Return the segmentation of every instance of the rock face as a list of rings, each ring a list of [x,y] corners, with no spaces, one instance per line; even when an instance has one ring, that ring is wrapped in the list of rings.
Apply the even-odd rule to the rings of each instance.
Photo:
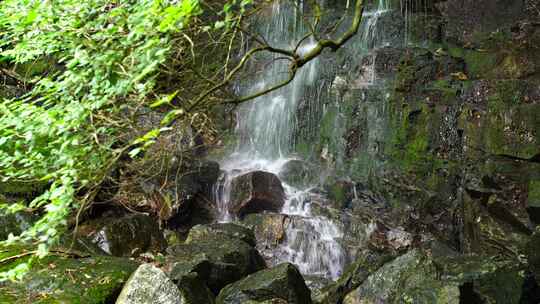
[[[260,171],[255,171],[239,176],[232,181],[231,201],[230,210],[231,214],[235,214],[242,217],[250,213],[258,213],[264,211],[279,212],[283,206],[285,197],[284,190],[278,177],[271,173]]]
[[[279,174],[279,178],[284,182],[290,185],[300,189],[305,188],[317,182],[319,178],[318,174],[321,170],[317,170],[314,166],[307,162],[300,160],[291,160],[284,164]]]
[[[246,303],[251,300],[254,303],[280,303],[279,300],[289,304],[311,304],[311,294],[297,268],[293,265],[288,263],[284,263],[273,268],[262,270],[251,275],[239,281],[225,287],[220,293],[216,302],[219,304],[227,304]]]
[[[185,244],[176,245],[168,249],[169,256],[166,269],[172,279],[177,280],[189,273],[196,273],[201,280],[216,294],[225,286],[265,267],[265,262],[256,249],[251,245],[238,238],[230,236],[224,233],[201,234],[195,231]],[[209,227],[203,228],[198,227],[197,230],[213,229]],[[242,227],[236,227],[236,231],[242,231]]]
[[[116,302],[116,304],[148,304],[152,303],[159,304],[172,304],[185,303],[179,290],[173,282],[158,268],[150,264],[143,264],[133,273],[125,285],[121,293]]]
[[[85,235],[91,238],[102,250],[108,254],[116,256],[134,256],[147,251],[160,251],[166,247],[166,243],[163,235],[156,220],[148,216],[144,215],[135,214],[126,216],[119,218],[104,218],[82,225],[79,229],[79,234]]]

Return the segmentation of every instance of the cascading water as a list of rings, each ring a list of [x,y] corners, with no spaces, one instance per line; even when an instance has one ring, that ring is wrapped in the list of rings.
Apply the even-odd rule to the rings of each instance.
[[[294,158],[294,129],[298,127],[297,116],[298,103],[309,87],[317,87],[318,77],[325,69],[317,58],[300,69],[292,82],[287,86],[241,106],[237,112],[237,132],[239,140],[234,152],[220,163],[224,172],[219,184],[214,189],[222,221],[234,220],[229,213],[228,209],[231,193],[231,182],[236,177],[254,170],[262,170],[278,175],[286,162]],[[345,254],[340,242],[343,236],[341,229],[327,217],[314,216],[311,211],[311,202],[316,195],[311,191],[314,185],[300,189],[284,183],[286,198],[282,213],[291,216],[284,242],[277,250],[276,255],[282,261],[288,261],[297,265],[303,274],[318,275],[334,279],[340,275],[345,263]],[[304,21],[300,17],[304,9],[302,0],[296,4],[277,0],[273,3],[271,20],[264,22],[265,26],[259,29],[260,33],[269,44],[280,48],[293,49],[297,47],[300,55],[313,47],[313,40],[306,39],[300,46],[296,45],[308,31]],[[259,58],[256,64],[264,66],[264,74],[255,73],[254,77],[239,84],[239,95],[246,95],[281,82],[287,77],[288,61],[281,60],[279,53],[266,58]],[[388,4],[381,0],[373,9],[365,12],[362,28],[356,40],[362,50],[369,49],[379,37],[376,29],[379,16],[389,9]]]

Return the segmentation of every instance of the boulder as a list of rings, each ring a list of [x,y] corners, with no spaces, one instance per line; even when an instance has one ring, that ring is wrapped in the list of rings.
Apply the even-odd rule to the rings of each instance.
[[[433,242],[428,250],[414,249],[382,265],[380,262],[386,259],[374,260],[374,263],[362,263],[366,265],[353,270],[353,275],[347,274],[337,282],[347,282],[354,285],[360,283],[356,289],[346,295],[342,304],[372,303],[498,303],[520,303],[525,278],[523,274],[524,267],[515,260],[510,258],[483,256],[461,255],[438,242]],[[479,302],[474,299],[481,299]]]
[[[251,213],[257,213],[265,211],[276,212],[280,211],[284,204],[285,194],[281,182],[278,177],[271,173],[260,171],[255,171],[237,177],[233,179],[231,189],[230,213],[235,214],[241,217]]]
[[[242,220],[242,224],[252,229],[255,235],[257,245],[263,245],[268,246],[281,244],[286,235],[286,228],[289,221],[289,215],[268,213],[266,214],[249,214]]]
[[[222,235],[233,238],[236,238],[241,240],[252,246],[256,246],[256,240],[253,231],[245,227],[236,224],[230,223],[213,223],[215,224],[201,225],[197,225],[191,228],[187,238],[186,243],[196,243],[197,241],[211,238],[216,235]]]
[[[116,302],[116,304],[148,304],[152,303],[159,304],[172,304],[185,303],[182,298],[180,291],[171,280],[167,277],[163,271],[151,264],[143,264],[133,273],[123,288],[121,293]]]
[[[368,276],[375,272],[387,262],[392,260],[393,256],[389,254],[384,254],[374,251],[364,250],[363,252],[359,253],[356,261],[346,268],[343,275],[336,281],[322,288],[313,298],[314,302],[320,304],[328,304],[341,303],[346,295],[351,291],[359,286],[366,280]]]
[[[448,304],[453,303],[458,304],[460,299],[459,284],[450,282],[444,282],[438,280],[436,268],[430,259],[425,256],[420,250],[413,250],[405,254],[384,265],[367,277],[359,287],[347,294],[342,304],[373,303],[440,303]]]
[[[166,242],[157,222],[152,218],[148,216],[139,214],[132,214],[119,218],[102,218],[82,225],[78,230],[78,234],[90,237],[102,250],[108,254],[116,256],[135,256],[141,253],[149,251],[162,251],[166,246]]]
[[[169,247],[166,270],[173,280],[179,280],[187,274],[192,273],[196,273],[201,280],[205,282],[212,292],[216,294],[225,286],[265,267],[265,263],[263,259],[255,248],[242,240],[222,234],[219,233],[215,234],[211,234],[206,238],[196,239],[192,239],[187,243]]]
[[[307,304],[311,303],[311,297],[310,292],[297,268],[293,265],[289,263],[285,263],[272,268],[259,271],[239,281],[225,287],[220,293],[216,302],[219,304],[230,304],[245,303],[249,301],[255,301],[255,303],[276,303],[277,299],[281,299],[284,303],[293,304]]]
[[[42,259],[35,259],[31,271],[26,274],[21,281],[0,283],[0,303],[86,303],[91,304],[112,303],[133,271],[137,270],[137,263],[126,258],[106,256],[81,256],[67,252],[64,254],[54,253]],[[0,260],[19,255],[27,250],[20,248],[9,248],[1,247],[0,252]],[[23,262],[27,262],[30,256],[21,256],[0,265],[0,272],[10,269]]]

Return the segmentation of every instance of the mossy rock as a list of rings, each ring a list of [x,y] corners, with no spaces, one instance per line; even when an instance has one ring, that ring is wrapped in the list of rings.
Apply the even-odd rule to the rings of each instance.
[[[239,239],[254,247],[256,244],[255,236],[252,230],[236,224],[230,223],[213,223],[215,224],[201,225],[197,225],[191,228],[187,238],[186,243],[195,243],[200,240],[208,239],[212,239],[216,235],[223,235],[229,237]]]
[[[199,278],[205,282],[212,291],[216,294],[226,285],[236,281],[247,275],[267,267],[263,259],[255,248],[242,240],[221,234],[216,234],[211,237],[198,240],[194,240],[189,243],[178,245],[168,248],[169,255],[166,269],[172,279],[177,280],[189,273],[194,273],[198,274]]]
[[[239,281],[225,287],[220,293],[217,299],[217,304],[229,304],[244,303],[248,301],[264,302],[274,299],[280,299],[284,300],[289,304],[311,304],[311,298],[310,291],[305,284],[303,277],[295,266],[289,263],[284,263],[275,267],[257,272]]]
[[[149,303],[172,304],[214,304],[214,297],[205,284],[198,279],[196,274],[188,274],[175,283],[160,269],[151,264],[143,264],[133,273],[126,284],[116,302],[118,304],[144,304]]]
[[[369,276],[360,286],[345,297],[343,304],[366,303],[438,303],[448,304],[452,303],[459,304],[459,285],[455,283],[438,281],[437,276],[437,271],[431,260],[419,250],[415,249],[397,258],[381,267],[374,273]]]
[[[358,254],[359,255],[355,261],[345,270],[343,275],[335,282],[321,289],[318,295],[313,298],[314,302],[318,304],[328,304],[341,303],[347,294],[362,284],[370,275],[376,271],[386,263],[392,260],[393,256],[386,254],[366,250]]]
[[[162,232],[157,221],[149,216],[138,214],[133,214],[118,218],[103,218],[86,223],[82,225],[78,228],[78,234],[84,236],[88,237],[106,253],[115,256],[133,256],[148,251],[154,251],[158,252],[162,250],[167,246]]]
[[[53,254],[36,262],[29,273],[19,282],[10,282],[0,283],[0,303],[29,304],[44,303],[67,303],[94,304],[109,303],[115,300],[122,287],[133,271],[137,268],[137,264],[129,259],[106,256],[83,257],[81,258],[58,253]],[[23,258],[15,259],[8,265],[0,267],[0,271],[4,271],[11,267],[28,260],[28,256]],[[17,252],[1,252],[0,259],[10,256]]]

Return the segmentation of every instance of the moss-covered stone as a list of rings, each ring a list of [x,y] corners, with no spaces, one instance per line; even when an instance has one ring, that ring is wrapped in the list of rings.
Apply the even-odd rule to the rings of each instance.
[[[123,285],[131,274],[137,267],[137,263],[127,259],[107,256],[79,257],[58,252],[36,262],[30,272],[25,276],[21,282],[10,282],[0,283],[0,303],[32,304],[37,303],[80,303],[97,304],[108,303],[115,300]],[[29,257],[15,258],[8,264],[0,267],[1,272],[22,262],[27,261]],[[0,259],[22,253],[19,247],[15,252],[4,249],[0,250]]]
[[[413,250],[401,256],[386,264],[374,273],[369,276],[359,287],[345,297],[343,304],[366,303],[459,303],[459,285],[455,283],[438,281],[436,269],[431,260],[418,250]]]
[[[78,230],[78,234],[87,236],[93,240],[104,252],[116,256],[134,256],[147,251],[161,251],[167,246],[162,232],[157,221],[149,216],[138,214],[133,214],[118,218],[104,218],[93,221],[80,226]]]
[[[220,293],[217,299],[217,304],[229,304],[244,303],[248,301],[253,301],[262,302],[274,299],[281,299],[290,304],[311,304],[311,294],[297,268],[293,264],[285,263],[275,267],[257,272],[247,277],[224,288]]]
[[[189,243],[174,246],[168,248],[169,256],[167,260],[167,265],[166,270],[174,280],[178,280],[187,274],[192,273],[196,273],[200,279],[204,281],[212,291],[216,294],[225,286],[265,267],[265,262],[256,249],[242,240],[222,234],[215,234],[203,239],[198,240],[194,240]]]
[[[223,235],[227,237],[239,239],[254,247],[256,244],[255,236],[252,230],[236,224],[230,223],[213,223],[215,224],[203,225],[197,225],[191,228],[187,238],[186,243],[197,243],[197,241],[214,238],[217,235]]]

